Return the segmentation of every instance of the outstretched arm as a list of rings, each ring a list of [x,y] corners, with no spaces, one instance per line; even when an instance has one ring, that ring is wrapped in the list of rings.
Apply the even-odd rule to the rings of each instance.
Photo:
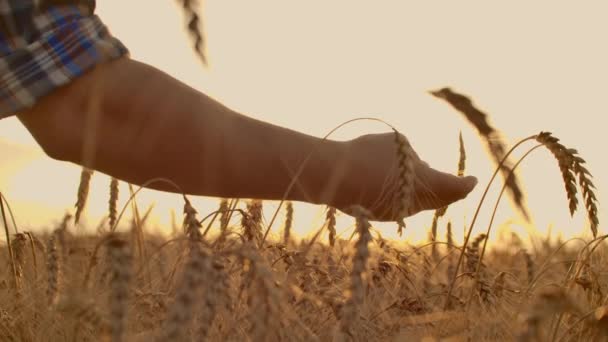
[[[379,203],[378,199],[395,162],[393,141],[387,136],[364,137],[347,142],[327,141],[256,120],[233,111],[218,102],[154,68],[127,58],[123,58],[102,65],[66,86],[45,97],[33,109],[17,115],[50,157],[83,165],[135,184],[141,184],[153,178],[164,177],[173,180],[188,194],[224,197],[280,199],[295,173],[308,155],[314,151],[288,199],[327,204],[342,208],[357,203],[374,210],[378,218],[387,219],[387,208],[392,203]],[[415,211],[439,207],[464,197],[475,186],[473,178],[459,178],[432,170],[419,161],[416,168],[421,181],[416,192],[421,201]],[[160,183],[151,187],[172,192],[176,190]]]

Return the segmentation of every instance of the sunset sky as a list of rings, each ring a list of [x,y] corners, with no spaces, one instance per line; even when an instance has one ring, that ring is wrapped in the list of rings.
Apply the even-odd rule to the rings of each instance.
[[[477,1],[442,2],[430,1],[245,1],[205,0],[204,19],[210,68],[204,69],[191,50],[181,11],[175,1],[123,0],[99,0],[97,12],[112,32],[129,47],[133,58],[146,62],[248,115],[320,137],[343,121],[362,116],[374,116],[392,123],[408,137],[421,157],[440,170],[455,171],[458,157],[458,133],[462,130],[468,155],[467,173],[477,176],[481,183],[468,199],[453,206],[448,213],[457,228],[469,222],[486,183],[494,170],[475,132],[452,108],[427,93],[445,85],[472,97],[477,105],[490,114],[492,123],[503,132],[510,143],[543,130],[554,132],[566,146],[577,148],[595,176],[600,202],[607,191],[608,163],[605,159],[606,117],[608,109],[605,92],[608,79],[608,48],[606,42],[608,2],[521,1],[499,2]],[[0,189],[6,194],[23,229],[45,226],[60,219],[75,201],[79,172],[78,166],[48,159],[16,119],[0,120]],[[570,218],[566,198],[557,165],[548,152],[539,149],[522,166],[520,174],[526,189],[534,228],[527,227],[505,200],[496,222],[509,225],[517,233],[525,233],[527,228],[543,234],[550,228],[567,236],[589,232],[584,214]],[[141,208],[156,202],[154,221],[167,226],[170,209],[182,212],[178,196],[146,190],[138,200]],[[93,227],[106,212],[109,178],[96,174],[92,185],[88,221]],[[322,224],[323,208],[304,205],[296,207],[296,229],[303,235]],[[378,123],[358,122],[338,132],[333,138],[346,139],[387,129]],[[406,234],[414,240],[425,237],[431,214],[422,214],[410,219]],[[492,194],[476,229],[484,231],[497,194]],[[196,204],[202,214],[215,208],[217,199],[197,199]],[[383,234],[394,237],[394,225],[379,225]],[[353,222],[343,214],[339,223],[344,230]],[[600,223],[607,220],[600,207]],[[121,193],[124,204],[126,188]]]

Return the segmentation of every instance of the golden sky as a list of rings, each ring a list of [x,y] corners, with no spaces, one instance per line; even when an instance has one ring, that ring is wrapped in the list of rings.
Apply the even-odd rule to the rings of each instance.
[[[342,121],[361,116],[377,116],[395,125],[406,134],[421,157],[441,170],[456,169],[458,132],[462,129],[468,154],[468,173],[476,175],[482,186],[448,212],[459,228],[472,216],[483,187],[493,171],[476,134],[451,107],[427,94],[428,90],[446,86],[472,96],[479,107],[488,112],[495,124],[511,142],[542,130],[552,131],[568,146],[577,148],[590,165],[601,201],[605,192],[608,167],[602,153],[608,107],[604,93],[608,76],[606,43],[608,3],[604,1],[569,2],[561,1],[515,1],[505,2],[471,1],[447,2],[425,1],[247,1],[205,0],[204,21],[207,34],[210,69],[203,69],[191,50],[188,36],[184,33],[181,12],[173,1],[107,0],[98,2],[98,13],[113,33],[129,47],[133,57],[153,65],[245,114],[321,137]],[[21,225],[39,226],[60,218],[73,203],[80,170],[76,166],[49,160],[15,119],[0,120],[0,145],[4,154],[0,167],[0,187],[10,199]],[[583,214],[570,219],[557,165],[546,151],[538,151],[523,165],[521,175],[527,190],[529,206],[538,232],[546,232],[549,226],[566,235],[582,233],[587,224]],[[182,211],[177,196],[148,191],[140,198],[141,206],[156,202],[156,220],[165,225],[170,208]],[[108,178],[97,175],[91,190],[90,221],[93,225],[106,212]],[[296,229],[305,233],[322,224],[322,207],[297,206]],[[335,138],[344,139],[387,129],[376,123],[357,123],[339,132]],[[415,239],[424,237],[431,218],[426,214],[411,219],[407,233]],[[526,231],[514,212],[505,201],[496,222],[511,222],[516,232]],[[200,199],[196,202],[203,213],[216,205],[217,201]],[[478,229],[486,229],[487,215],[482,215]],[[489,212],[496,196],[492,195],[484,213]],[[343,217],[342,225],[345,229],[351,222]]]

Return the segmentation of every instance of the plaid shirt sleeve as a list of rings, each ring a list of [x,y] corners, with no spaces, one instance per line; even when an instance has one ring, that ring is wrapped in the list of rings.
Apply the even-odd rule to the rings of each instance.
[[[37,0],[0,0],[0,119],[14,114],[31,107],[41,98],[61,86],[82,75],[96,65],[128,54],[127,48],[117,39],[113,37],[98,16],[94,15],[95,0],[74,1],[74,5],[53,6],[42,9],[36,7]]]

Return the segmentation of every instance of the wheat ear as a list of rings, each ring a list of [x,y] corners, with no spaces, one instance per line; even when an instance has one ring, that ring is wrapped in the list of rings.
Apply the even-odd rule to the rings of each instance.
[[[196,53],[199,57],[205,66],[207,66],[208,62],[205,49],[205,44],[204,33],[200,18],[200,14],[198,13],[199,1],[195,0],[179,0],[183,8],[184,14],[187,18],[188,23],[187,25],[187,29],[192,39],[193,43],[193,47]]]
[[[110,195],[109,204],[109,223],[110,227],[114,227],[116,222],[118,213],[117,208],[118,199],[119,195],[119,182],[116,178],[112,178],[110,184]]]
[[[180,282],[176,291],[175,301],[168,316],[166,328],[165,328],[163,341],[181,341],[190,339],[188,330],[194,317],[194,307],[207,276],[210,274],[210,259],[207,252],[201,246],[201,242],[202,235],[200,231],[201,223],[196,219],[197,211],[193,208],[188,199],[184,197],[185,202],[184,209],[184,226],[185,232],[188,238],[189,257],[184,269]]]
[[[75,205],[76,209],[75,218],[75,222],[78,223],[85,208],[89,194],[90,182],[93,172],[92,170],[83,167],[81,174],[80,181],[77,194],[77,201]]]
[[[415,155],[413,150],[405,136],[394,130],[397,149],[398,165],[398,180],[397,201],[398,199],[397,216],[398,222],[401,222],[410,215],[413,199],[415,177],[414,164]]]
[[[588,169],[584,166],[585,160],[580,157],[575,149],[570,149],[561,144],[558,139],[548,132],[542,132],[536,136],[536,140],[542,144],[553,154],[557,161],[562,175],[569,204],[570,213],[574,214],[578,206],[576,180],[575,175],[578,176],[578,184],[581,190],[590,225],[594,238],[597,237],[597,232],[599,224],[597,204],[597,199],[594,191],[595,187],[591,180],[592,176]]]
[[[333,207],[328,207],[328,209],[326,215],[327,226],[329,234],[328,236],[329,240],[330,246],[333,247],[335,246],[336,236],[337,235],[336,228],[336,209]]]
[[[107,244],[109,260],[111,271],[110,285],[111,289],[109,300],[110,316],[110,328],[112,341],[123,341],[126,330],[126,326],[127,309],[129,297],[129,288],[132,275],[132,254],[128,242],[117,237],[111,237]]]
[[[364,209],[360,207],[356,207],[351,211],[356,218],[356,230],[359,236],[355,244],[355,252],[352,263],[350,290],[349,297],[346,302],[341,311],[340,324],[342,332],[347,335],[354,336],[353,328],[358,325],[359,311],[364,302],[365,296],[365,286],[363,276],[367,269],[367,264],[370,254],[368,245],[372,238],[370,232],[371,226],[368,220],[370,214]]]

